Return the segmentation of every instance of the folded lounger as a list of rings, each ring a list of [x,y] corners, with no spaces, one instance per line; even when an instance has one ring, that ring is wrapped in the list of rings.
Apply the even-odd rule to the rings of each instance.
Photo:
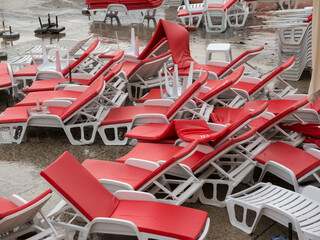
[[[91,52],[92,52],[99,46],[100,42],[97,38],[86,50],[78,59],[62,69],[61,70],[59,65],[57,69],[58,64],[55,62],[48,62],[47,64],[43,64],[38,66],[32,65],[27,66],[21,69],[17,72],[13,74],[15,81],[23,81],[24,85],[24,89],[27,85],[26,84],[26,80],[28,79],[32,79],[33,81],[36,79],[61,78],[59,79],[63,78],[69,74],[69,67],[73,73],[77,68],[79,68],[81,63],[82,63],[89,57]]]
[[[210,221],[207,213],[199,210],[157,202],[152,194],[138,192],[126,191],[119,191],[113,195],[104,187],[69,153],[65,152],[62,156],[40,173],[40,174],[51,186],[54,191],[58,193],[63,200],[64,206],[53,210],[48,216],[54,225],[60,226],[65,229],[66,238],[68,239],[70,231],[75,231],[79,232],[79,239],[87,239],[89,234],[94,233],[116,234],[136,236],[139,239],[182,239],[186,240],[197,239],[205,239],[209,226]],[[70,221],[61,219],[59,214],[65,214],[73,216]],[[76,222],[73,217],[77,218]]]
[[[205,71],[176,101],[168,100],[150,100],[139,106],[130,106],[111,109],[109,113],[103,121],[102,121],[98,130],[105,145],[123,145],[127,143],[127,138],[122,137],[120,134],[123,130],[124,134],[134,126],[149,123],[150,121],[155,122],[165,122],[167,123],[174,118],[181,109],[184,108],[191,112],[198,115],[198,117],[206,118],[207,114],[212,111],[212,108],[204,111],[202,117],[196,112],[194,112],[186,106],[189,100],[200,91],[201,86],[205,85],[208,75]]]
[[[40,107],[36,106],[24,106],[7,108],[0,116],[0,128],[7,129],[9,136],[8,143],[21,143],[25,134],[26,130],[28,126],[47,127],[51,127],[62,128],[65,132],[70,142],[75,145],[82,144],[88,144],[94,141],[97,128],[106,115],[109,109],[104,106],[104,100],[101,96],[105,87],[105,83],[102,76],[93,83],[73,102],[62,100],[53,100],[45,101]],[[78,135],[73,135],[80,130],[80,140]],[[84,130],[87,130],[92,134],[86,135]]]
[[[16,85],[12,74],[12,70],[10,66],[7,63],[3,62],[4,63],[0,63],[0,90],[8,90],[12,89],[12,95],[15,97],[17,97],[17,83]]]
[[[57,233],[55,229],[52,225],[44,215],[41,210],[42,208],[50,198],[52,191],[48,190],[43,193],[34,199],[28,202],[22,198],[16,195],[12,195],[9,199],[7,199],[0,197],[0,238],[3,240],[16,239],[21,236],[31,232],[36,232],[37,234],[27,239],[42,239],[49,236],[57,238]],[[37,215],[38,213],[49,227],[45,228],[39,224],[40,222]]]
[[[227,197],[227,208],[231,224],[236,227],[249,234],[254,231],[260,219],[263,215],[268,217],[281,224],[287,226],[291,223],[293,228],[297,233],[299,239],[315,240],[320,238],[320,223],[319,219],[320,211],[320,195],[319,188],[312,186],[306,186],[300,194],[269,183],[259,183],[259,184],[240,192]],[[236,208],[241,210],[242,214],[241,218],[235,211]],[[253,220],[249,220],[250,216],[255,218]]]
[[[124,50],[121,50],[105,65],[94,75],[85,74],[81,73],[76,73],[72,74],[72,84],[87,85],[89,85],[99,77],[102,75],[106,75],[106,73],[108,73],[112,67],[116,66],[122,59],[124,54]],[[23,93],[26,93],[40,91],[51,91],[55,89],[58,84],[66,84],[70,83],[68,79],[62,78],[63,79],[60,78],[56,79],[49,79],[38,81],[34,81],[31,86],[27,88],[22,90]],[[87,78],[90,77],[89,79]]]
[[[90,86],[86,85],[65,84],[61,84],[57,86],[55,91],[44,91],[30,92],[25,98],[14,106],[33,106],[37,104],[38,101],[39,105],[48,100],[65,100],[73,102]],[[105,107],[121,107],[127,97],[127,93],[124,93],[121,89],[125,87],[126,80],[121,78],[117,77],[121,75],[123,63],[119,63],[118,65],[111,69],[108,73],[104,78],[106,86],[102,94],[105,97],[106,103]],[[51,81],[49,80],[42,80],[38,82],[47,81]],[[123,87],[120,86],[122,82]],[[120,89],[116,88],[120,87]]]

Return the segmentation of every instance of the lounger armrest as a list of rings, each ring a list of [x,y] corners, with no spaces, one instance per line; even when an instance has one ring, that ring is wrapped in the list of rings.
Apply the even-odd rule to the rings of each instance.
[[[27,201],[21,197],[15,194],[13,196],[12,194],[9,198],[9,201],[13,203],[14,205],[18,206],[18,207],[23,205],[27,203]]]
[[[137,236],[137,239],[142,239],[141,235],[137,227],[133,222],[126,220],[119,219],[113,218],[104,218],[100,217],[92,220],[90,229],[90,233],[103,233],[114,234],[123,235],[125,232],[128,236],[129,235]]]
[[[320,189],[317,187],[311,185],[307,185],[309,186],[304,187],[302,191],[301,192],[302,195],[306,196],[306,197],[311,199],[320,203]]]
[[[295,216],[288,213],[290,211],[284,211],[284,209],[282,209],[274,205],[268,204],[264,204],[261,209],[261,214],[271,218],[272,219],[281,223],[282,225],[287,226],[288,226],[288,223],[292,223],[293,229],[297,232],[299,240],[303,235],[300,226],[299,222]]]
[[[306,97],[308,95],[304,94],[290,94],[292,95],[287,95],[282,98],[285,100],[301,100],[301,99]]]
[[[155,202],[156,200],[155,196],[150,193],[143,192],[139,191],[132,191],[124,190],[120,190],[115,193],[114,192],[114,196],[118,198],[120,200],[125,200],[142,201],[151,201]]]
[[[83,85],[76,85],[70,84],[72,85],[66,85],[64,89],[62,90],[65,90],[77,92],[83,92],[88,89],[89,86]]]
[[[72,73],[72,78],[77,79],[86,79],[88,80],[93,77],[93,74],[87,73]]]
[[[260,82],[261,80],[261,79],[253,77],[250,77],[245,76],[241,77],[241,78],[239,82],[253,83],[256,84]]]
[[[310,154],[319,159],[320,159],[320,150],[313,148],[309,148],[306,152]]]
[[[144,169],[148,170],[153,171],[159,167],[159,164],[147,160],[132,158],[130,158],[126,160],[124,164],[130,165],[133,166]]]
[[[71,101],[63,100],[47,100],[45,101],[44,101],[42,105],[45,106],[58,107],[62,107],[66,108],[73,103]]]
[[[286,167],[285,166],[274,161],[268,161],[265,165],[265,166],[258,182],[261,182],[263,178],[267,172],[273,173],[280,178],[285,181],[292,184],[296,192],[299,192],[299,187],[296,176],[292,170]]]
[[[196,151],[201,152],[205,154],[207,154],[213,151],[215,149],[209,145],[205,144],[199,144],[197,147]],[[183,140],[179,138],[180,139],[177,139],[174,145],[182,147],[185,147],[191,143],[184,141]],[[163,161],[159,160],[158,162],[159,164],[163,163]]]
[[[222,61],[218,61],[210,60],[205,64],[210,65],[224,67],[226,67],[229,63],[230,62]]]
[[[218,132],[219,131],[223,130],[227,125],[214,123],[207,123],[208,126],[210,130]]]
[[[107,179],[99,179],[99,182],[107,189],[112,193],[114,193],[120,190],[134,190],[132,186],[130,184],[115,180]]]
[[[168,123],[169,125],[169,121],[166,116],[162,114],[158,114],[154,113],[155,114],[139,114],[134,117],[132,121],[132,126],[136,126],[149,123]]]
[[[156,99],[152,100],[148,100],[143,103],[143,105],[159,106],[170,106],[174,101],[170,99]]]

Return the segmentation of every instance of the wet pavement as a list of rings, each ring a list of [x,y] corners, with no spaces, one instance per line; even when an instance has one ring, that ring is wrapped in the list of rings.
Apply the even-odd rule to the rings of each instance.
[[[125,48],[129,46],[130,28],[134,27],[139,38],[141,46],[145,46],[149,40],[155,28],[155,22],[130,25],[128,18],[120,15],[121,25],[106,23],[93,23],[85,16],[81,14],[81,9],[85,7],[84,0],[33,0],[29,1],[13,0],[2,0],[0,10],[7,26],[12,26],[13,30],[20,33],[20,39],[12,44],[1,40],[0,51],[6,51],[10,60],[29,47],[39,45],[42,36],[46,43],[54,43],[71,46],[71,42],[66,39],[81,39],[93,33],[93,38],[99,38],[102,42],[111,46],[113,50],[117,49],[115,37],[117,32],[120,48]],[[30,200],[48,188],[45,182],[39,175],[40,171],[50,164],[65,151],[69,151],[81,162],[88,158],[101,159],[112,161],[130,151],[133,146],[105,146],[98,136],[94,144],[86,146],[72,146],[68,141],[63,131],[56,129],[44,129],[30,128],[27,132],[27,139],[21,145],[0,145],[0,196],[7,197],[11,194],[18,194]],[[191,54],[197,62],[204,63],[205,59],[206,46],[210,43],[221,42],[231,43],[233,59],[245,50],[265,46],[264,52],[257,56],[252,63],[260,68],[266,73],[273,69],[275,65],[275,30],[229,29],[223,34],[206,33],[202,27],[196,31],[190,32],[190,42]],[[262,218],[253,235],[248,235],[230,225],[226,209],[207,206],[199,203],[193,204],[184,204],[184,205],[209,212],[211,220],[209,239],[268,239],[275,235],[287,235],[287,228],[267,218]],[[66,27],[65,33],[60,35],[51,35],[35,36],[33,31],[39,27],[38,16],[42,17],[44,23],[49,12],[53,18],[59,15],[59,24]],[[161,18],[177,22],[176,15],[176,7],[161,7],[156,16],[157,20]],[[306,93],[311,75],[306,72],[300,81],[292,84],[299,88],[299,93]],[[13,100],[4,92],[0,92],[0,112],[5,109],[7,100],[10,107],[14,105]],[[45,212],[49,212],[58,201],[58,197],[54,196],[45,207]],[[261,24],[255,17],[249,17],[248,24]],[[304,1],[305,6],[310,6],[313,1]],[[111,239],[132,239],[127,237],[115,237]]]

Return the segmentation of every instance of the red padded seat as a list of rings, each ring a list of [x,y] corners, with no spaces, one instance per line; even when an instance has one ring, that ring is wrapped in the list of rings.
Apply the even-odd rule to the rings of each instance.
[[[158,141],[159,140],[177,138],[177,135],[175,130],[174,123],[175,120],[172,120],[169,124],[163,123],[151,123],[143,125],[138,126],[125,133],[125,136],[129,138],[136,138],[140,140]]]
[[[237,0],[231,0],[227,1],[225,4],[215,3],[209,4],[209,9],[220,9],[224,11],[225,11],[231,7],[236,1],[237,3]]]
[[[24,67],[17,72],[15,73],[13,73],[13,77],[30,76],[36,76],[37,71],[36,70],[34,65],[29,65],[25,67]],[[38,68],[41,65],[37,65]]]
[[[135,223],[140,231],[144,232],[148,232],[153,234],[157,234],[183,240],[189,240],[198,238],[205,224],[207,213],[200,210],[167,204],[154,202],[146,202],[122,200],[111,217],[114,218],[127,220]]]
[[[132,73],[133,69],[139,64],[138,62],[134,62],[126,61],[125,63],[124,61],[123,70],[127,76]]]
[[[151,89],[146,95],[139,99],[135,100],[136,103],[142,103],[148,100],[156,99],[160,99],[162,98],[161,96],[160,89],[156,88],[155,89]],[[167,93],[166,89],[163,89],[163,94]]]
[[[203,14],[203,11],[193,12],[187,12],[186,9],[181,9],[178,13],[177,17],[178,15],[178,17],[189,16],[190,14],[193,15],[199,15]]]
[[[4,62],[2,63],[0,63],[0,88],[8,87],[12,85],[12,81],[10,76],[9,73],[8,67],[6,63]]]
[[[317,158],[306,152],[302,150],[282,142],[275,142],[268,146],[264,150],[254,157],[254,160],[262,164],[266,164],[269,161],[273,161],[278,163],[284,166],[293,171],[297,179],[298,179],[308,173],[320,164],[320,159]]]
[[[36,105],[37,98],[39,100],[39,104],[41,104],[46,100],[50,100],[56,98],[71,98],[76,99],[83,93],[81,92],[71,91],[65,90],[61,90],[63,91],[47,91],[33,92],[27,95],[25,98],[15,105],[16,106],[23,106]]]
[[[292,105],[298,101],[294,100],[284,100],[281,99],[277,100],[266,100],[250,101],[245,103],[244,107],[248,109],[253,109],[251,110],[258,108],[262,104],[266,102],[268,102],[269,103],[268,108],[268,112],[270,112],[276,115],[292,106]]]
[[[14,204],[8,200],[4,198],[0,197],[0,220],[3,218],[18,212],[31,206],[39,201],[43,198],[45,197],[52,192],[50,189],[48,189],[40,195],[32,200],[20,206],[19,207]]]

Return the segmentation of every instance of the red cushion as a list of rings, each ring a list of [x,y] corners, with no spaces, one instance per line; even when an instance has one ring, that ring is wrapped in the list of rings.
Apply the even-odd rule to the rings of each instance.
[[[214,3],[208,5],[209,9],[220,9],[224,11],[225,11],[231,7],[237,0],[231,0],[227,1],[225,4],[219,3]]]
[[[254,159],[255,160],[262,164],[266,164],[266,162],[271,161],[276,162],[292,170],[296,177],[298,179],[306,174],[312,170],[320,164],[320,159],[317,158],[302,150],[281,142],[275,142],[270,145],[257,155]]]
[[[10,77],[7,64],[4,62],[2,63],[0,63],[0,88],[7,87],[12,85],[11,77]]]
[[[36,100],[38,99],[40,104],[41,104],[46,100],[51,100],[55,98],[72,98],[76,99],[83,93],[79,92],[64,90],[60,90],[62,91],[47,91],[33,92],[28,94],[25,98],[15,105],[16,106],[23,106],[36,105]]]
[[[225,71],[225,67],[212,65],[208,65],[195,63],[194,66],[194,70],[202,70],[200,69],[210,72],[208,73],[212,72],[219,76]],[[179,71],[179,75],[183,76],[187,76],[189,73],[190,69],[188,68],[180,70]]]
[[[135,100],[136,103],[142,103],[148,100],[156,99],[160,99],[162,98],[161,96],[160,89],[156,88],[155,89],[151,89],[146,95],[139,99]],[[163,93],[166,93],[167,92],[166,89],[163,89]]]
[[[213,110],[213,111],[210,115],[211,119],[214,123],[223,124],[232,124],[236,122],[240,121],[244,118],[247,118],[251,116],[251,112],[249,109],[243,108],[235,108],[221,107]]]
[[[135,67],[140,63],[127,61],[125,63],[124,61],[123,70],[128,77],[131,76],[133,69],[135,69]]]
[[[241,82],[236,83],[232,88],[240,89],[244,90],[248,93],[249,97],[251,95],[253,91],[251,91],[255,88],[256,84],[254,83],[252,83],[240,81]]]
[[[22,90],[23,93],[33,92],[42,91],[50,91],[54,90],[56,86],[60,83],[69,83],[69,80],[67,79],[46,79],[48,80],[44,80],[34,81],[29,88],[23,89]],[[77,81],[78,82],[83,80],[77,79],[73,79],[73,81]],[[87,82],[90,80],[85,80]],[[84,82],[81,83],[85,85]]]
[[[197,139],[201,142],[200,143],[208,142],[217,138],[223,135],[227,131],[226,127],[225,129],[218,132],[213,132],[215,131],[210,130],[205,120],[201,119],[185,120],[180,119],[176,119],[172,121],[174,121],[174,124],[178,137],[187,142],[191,142]]]
[[[277,100],[268,100],[250,101],[245,103],[245,108],[250,109],[256,109],[261,106],[261,104],[267,102],[269,103],[268,108],[268,112],[270,112],[276,115],[292,106],[292,105],[298,101],[294,100],[284,100],[281,99]]]
[[[131,201],[125,200],[121,200],[116,210],[112,215],[112,218],[127,220],[135,223],[140,231],[155,234],[161,235],[173,238],[186,240],[197,239],[201,232],[205,224],[208,214],[205,212],[200,210],[156,202]]]
[[[50,189],[49,189],[34,199],[18,207],[12,203],[8,200],[4,199],[5,198],[0,197],[0,219],[18,212],[31,206],[39,201],[52,192]]]
[[[29,65],[25,67],[24,67],[17,72],[13,74],[13,77],[19,77],[32,76],[36,76],[37,72],[35,66],[33,65]],[[37,67],[41,66],[39,65],[41,64],[37,65]]]
[[[186,9],[181,9],[178,13],[178,15],[176,16],[180,17],[192,15],[202,15],[203,13],[203,11],[193,12],[187,12]]]
[[[127,123],[132,122],[133,118],[137,115],[139,114],[154,113],[166,115],[168,110],[168,107],[164,106],[157,106],[142,105],[138,106],[132,106],[120,107],[111,109],[105,119],[102,121],[101,125],[105,125],[121,123]]]
[[[129,131],[125,133],[125,136],[129,138],[135,138],[145,140],[153,141],[177,137],[177,135],[174,126],[174,121],[171,121],[170,124],[160,123],[151,123],[135,127]]]
[[[111,217],[111,216],[119,203],[119,200],[115,197],[86,170],[69,152],[64,152],[59,158],[40,173],[41,176],[61,194],[90,221],[97,217]]]

